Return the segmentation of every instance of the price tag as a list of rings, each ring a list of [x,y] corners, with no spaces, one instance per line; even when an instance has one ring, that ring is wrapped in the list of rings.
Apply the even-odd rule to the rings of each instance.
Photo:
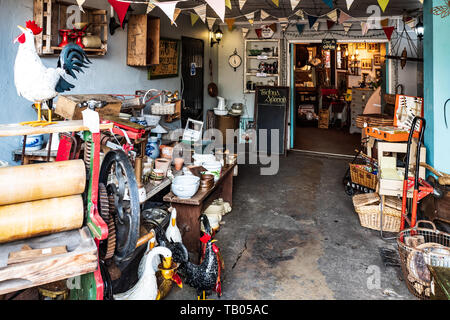
[[[258,58],[256,59],[261,60],[267,60],[268,58],[268,56],[263,56],[261,55],[256,57]]]

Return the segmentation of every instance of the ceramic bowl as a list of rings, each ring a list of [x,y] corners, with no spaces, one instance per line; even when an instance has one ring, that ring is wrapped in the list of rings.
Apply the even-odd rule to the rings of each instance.
[[[193,157],[195,166],[200,166],[204,164],[202,163],[214,161],[216,159],[214,154],[204,154],[194,153]]]
[[[158,125],[161,118],[161,116],[151,115],[144,115],[144,118],[147,123],[148,126],[156,127]]]
[[[214,110],[215,115],[222,116],[228,115],[228,110],[225,109],[225,110],[220,109],[216,108]]]
[[[178,198],[183,199],[189,199],[196,194],[199,188],[200,182],[200,178],[193,176],[188,175],[186,176],[176,176],[172,182],[171,189],[172,191]]]
[[[219,180],[221,172],[222,166],[220,162],[215,160],[213,161],[204,162],[202,165],[207,171],[206,172],[207,174],[211,174],[214,175],[214,180],[217,181]]]

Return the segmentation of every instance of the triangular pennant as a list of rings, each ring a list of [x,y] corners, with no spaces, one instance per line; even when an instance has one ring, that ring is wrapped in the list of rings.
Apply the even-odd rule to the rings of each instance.
[[[225,0],[225,3],[226,7],[227,7],[231,10],[232,9],[231,0]]]
[[[316,31],[318,31],[320,23],[318,22],[320,21],[316,21],[316,23],[312,26],[312,30],[313,29]]]
[[[107,0],[114,9],[118,16],[121,27],[122,27],[123,22],[127,12],[130,5],[130,3],[126,3],[115,0]]]
[[[318,19],[318,17],[308,15],[309,27],[312,28]]]
[[[411,29],[415,28],[416,24],[416,19],[412,18],[408,19],[407,18],[405,22]]]
[[[274,23],[268,26],[275,34],[277,31],[277,25],[278,24]]]
[[[338,21],[338,13],[337,9],[336,9],[332,11],[327,14],[327,17],[335,23]]]
[[[303,32],[305,25],[306,24],[296,24],[297,29],[299,33],[300,36]]]
[[[165,2],[154,2],[154,4],[160,8],[166,15],[171,21],[175,23],[174,19],[174,15],[176,6],[179,1],[167,1]]]
[[[234,26],[235,20],[235,18],[226,18],[225,21],[226,22],[228,26],[228,30],[231,31],[232,31]]]
[[[342,11],[340,13],[339,20],[339,24],[342,24],[351,18],[351,16],[346,13]]]
[[[84,10],[82,6],[84,4],[85,0],[78,0],[76,1],[81,11],[84,12]]]
[[[193,8],[193,9],[196,13],[201,19],[203,22],[204,24],[206,21],[206,12],[207,6],[208,5],[204,4]]]
[[[301,9],[300,9],[294,14],[297,16],[302,20],[306,19],[304,17],[304,11]]]
[[[255,28],[255,32],[258,38],[261,39],[262,37],[262,30],[261,28],[257,28],[256,30]]]
[[[250,13],[245,15],[245,16],[250,24],[253,25],[254,21],[254,12]]]
[[[242,34],[244,39],[245,39],[249,31],[249,29],[247,28],[242,28]]]
[[[330,30],[335,24],[335,22],[331,20],[328,20],[327,18],[327,29]]]
[[[352,25],[353,24],[349,22],[345,22],[344,24],[343,22],[343,26],[345,34],[348,34],[349,31]]]
[[[172,22],[171,20],[171,25],[175,24],[175,22],[179,16],[181,12],[181,9],[177,8],[176,8],[174,13],[173,20]]]
[[[261,11],[261,20],[265,20],[266,18],[270,17],[270,13],[269,15],[266,11],[262,10]]]
[[[369,27],[368,29],[368,24],[365,22],[361,22],[362,35],[366,35],[368,31]]]
[[[385,33],[388,40],[390,41],[394,30],[395,30],[395,27],[393,26],[389,27],[383,27],[383,29]]]
[[[239,0],[239,7],[241,11],[244,6],[247,0]]]
[[[224,22],[225,14],[225,6],[226,4],[224,0],[205,0],[206,2],[214,11],[222,21],[223,22]],[[231,10],[231,6],[230,4],[230,8]]]
[[[300,0],[290,0],[291,5],[292,9],[292,11],[294,11],[296,7],[297,7],[300,2]]]
[[[347,10],[350,10],[350,8],[352,5],[354,1],[355,0],[346,0],[347,8]]]
[[[146,13],[147,14],[148,14],[156,7],[153,3],[152,1],[149,1],[147,6]]]
[[[198,21],[199,17],[197,14],[191,12],[190,15],[191,21],[191,25],[194,26],[197,21]]]
[[[216,20],[217,20],[216,18],[212,18],[208,17],[207,20],[208,29],[212,31],[212,29],[214,25]]]
[[[382,27],[388,27],[389,23],[389,18],[387,18],[382,20],[381,19],[380,23]]]
[[[378,0],[378,3],[382,10],[384,12],[389,2],[389,0]]]
[[[278,7],[279,7],[279,0],[272,0],[273,3]]]
[[[333,0],[322,0],[325,4],[331,8],[333,8]]]

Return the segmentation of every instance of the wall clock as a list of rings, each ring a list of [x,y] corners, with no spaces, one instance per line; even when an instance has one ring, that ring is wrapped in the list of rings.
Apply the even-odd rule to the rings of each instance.
[[[231,56],[230,56],[228,61],[231,67],[234,68],[235,73],[237,69],[238,68],[240,67],[242,63],[242,59],[238,54],[236,48],[234,52]]]

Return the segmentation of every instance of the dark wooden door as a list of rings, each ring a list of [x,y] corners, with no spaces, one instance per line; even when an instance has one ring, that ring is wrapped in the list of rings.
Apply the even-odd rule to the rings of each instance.
[[[204,44],[203,40],[186,37],[182,37],[182,59],[181,63],[182,85],[182,97],[184,101],[184,106],[182,112],[182,125],[185,126],[187,119],[191,118],[196,120],[203,121],[204,88]]]

